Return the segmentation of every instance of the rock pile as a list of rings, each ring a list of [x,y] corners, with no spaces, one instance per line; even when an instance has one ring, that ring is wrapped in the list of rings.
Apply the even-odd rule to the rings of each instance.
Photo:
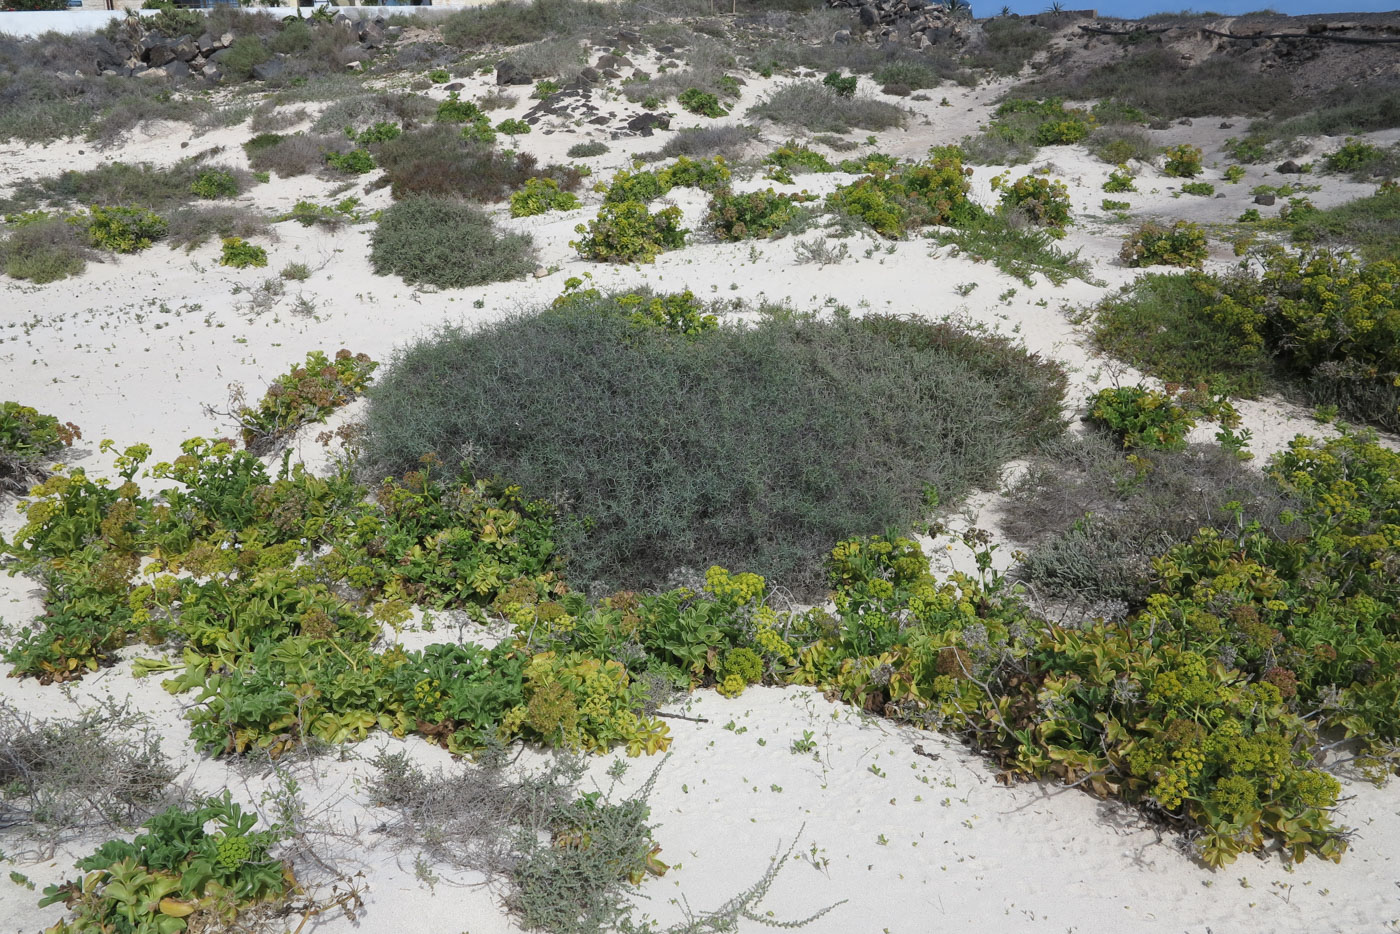
[[[123,23],[111,45],[104,48],[96,69],[100,75],[138,77],[150,80],[170,80],[199,76],[212,83],[221,83],[227,74],[221,64],[238,38],[233,32],[204,32],[198,36],[186,35],[172,37],[150,28],[148,19],[132,16]],[[341,50],[339,58],[354,67],[397,35],[399,28],[387,26],[383,17],[357,20],[338,12],[328,24],[320,24],[316,28],[335,30]],[[251,68],[251,78],[261,81],[274,79],[286,73],[288,57],[278,54]]]
[[[944,7],[928,0],[827,0],[827,5],[834,8],[843,8],[856,10],[862,33],[881,42],[894,42],[920,49],[936,44],[963,40],[965,28],[972,23],[965,16],[948,12]],[[841,30],[834,37],[837,43],[850,42],[854,39],[852,30]]]

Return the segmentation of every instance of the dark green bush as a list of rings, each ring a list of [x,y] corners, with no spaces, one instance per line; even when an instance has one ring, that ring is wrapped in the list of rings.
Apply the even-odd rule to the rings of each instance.
[[[833,540],[852,530],[904,525],[921,518],[928,486],[949,501],[996,476],[999,464],[1030,441],[1059,434],[1060,370],[999,339],[977,338],[947,325],[893,318],[822,321],[790,316],[768,317],[751,327],[723,328],[687,338],[635,325],[615,298],[598,298],[595,307],[509,320],[471,333],[451,327],[401,353],[372,392],[366,464],[388,473],[432,451],[450,461],[469,456],[474,471],[518,481],[529,494],[553,498],[568,514],[559,538],[573,581],[658,587],[676,570],[720,563],[763,571],[809,594],[821,583],[821,560]]]
[[[377,275],[400,275],[408,284],[422,284],[445,288],[459,288],[520,277],[535,268],[536,257],[531,237],[513,233],[501,234],[482,211],[465,203],[417,195],[392,205],[381,217],[371,238],[370,264]]]

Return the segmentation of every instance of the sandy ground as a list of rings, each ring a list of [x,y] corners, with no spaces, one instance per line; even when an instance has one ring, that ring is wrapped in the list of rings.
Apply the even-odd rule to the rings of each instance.
[[[946,737],[869,719],[806,690],[762,688],[731,700],[703,691],[673,710],[705,721],[671,720],[674,743],[651,798],[657,837],[673,870],[639,888],[638,909],[665,924],[719,904],[757,879],[776,850],[796,847],[764,906],[782,920],[837,905],[808,931],[1163,932],[1366,932],[1400,929],[1400,789],[1346,780],[1340,820],[1357,831],[1341,866],[1313,859],[1291,868],[1272,855],[1211,872],[1192,859],[1180,836],[1162,834],[1126,808],[1052,785],[1000,786],[983,762]],[[266,270],[220,268],[214,244],[186,254],[160,247],[91,267],[81,278],[38,287],[0,279],[0,393],[80,424],[85,436],[73,460],[99,474],[108,468],[96,442],[150,443],[156,460],[174,457],[181,439],[231,430],[204,409],[223,405],[233,382],[255,394],[312,349],[351,348],[385,361],[410,340],[446,323],[477,324],[553,299],[569,276],[589,274],[600,287],[690,288],[703,297],[945,317],[1019,337],[1030,350],[1062,361],[1071,376],[1070,406],[1107,384],[1137,382],[1140,374],[1088,351],[1083,331],[1065,315],[1135,278],[1115,260],[1125,228],[1100,215],[1105,166],[1078,147],[1049,147],[1016,174],[1047,164],[1070,186],[1077,220],[1063,244],[1092,261],[1097,282],[1026,285],[922,239],[893,243],[853,237],[847,261],[823,267],[796,264],[792,241],[722,244],[703,234],[647,267],[607,266],[581,261],[567,243],[600,202],[590,191],[578,211],[500,222],[536,237],[543,276],[441,293],[370,274],[367,225],[334,232],[280,223]],[[335,756],[292,765],[336,868],[367,886],[359,931],[489,934],[514,930],[491,885],[441,866],[433,886],[415,877],[413,851],[395,851],[375,829],[389,816],[370,805],[361,785],[380,749],[403,749],[425,764],[450,764],[436,746],[378,736]],[[129,661],[65,688],[6,680],[0,695],[17,709],[47,716],[78,709],[108,695],[148,712],[191,787],[211,791],[227,787],[254,805],[276,778],[269,772],[242,773],[192,754],[179,703],[151,679],[133,679]],[[163,165],[215,145],[225,149],[214,161],[242,164],[246,125],[195,136],[183,125],[144,126],[117,150],[98,153],[81,140],[0,148],[0,190],[21,178],[117,158]],[[1180,182],[1140,165],[1139,194],[1125,195],[1135,217],[1229,222],[1249,205],[1252,185],[1286,181],[1255,166],[1238,186],[1220,183],[1222,119],[1200,119],[1158,135],[1202,145],[1221,199],[1175,196]],[[911,159],[975,131],[1003,87],[938,88],[916,102],[907,128],[877,134],[876,147]],[[1239,404],[1260,462],[1296,434],[1320,430],[1305,412],[1273,399]],[[56,920],[61,910],[35,908],[36,894],[0,878],[0,931],[32,932]],[[245,198],[260,209],[279,212],[305,196],[325,202],[335,181],[275,178]],[[564,159],[569,144],[606,135],[559,120],[519,139],[542,162]],[[4,851],[39,887],[64,877],[95,841],[81,839],[42,863],[27,860],[18,842]],[[254,311],[249,292],[293,260],[315,270],[271,308]],[[20,626],[39,610],[32,582],[0,578],[0,618]],[[665,141],[657,137],[609,140],[610,153],[586,160],[599,180]],[[1369,193],[1373,187],[1304,175],[1321,207]],[[997,490],[975,496],[952,524],[995,526]],[[704,195],[677,191],[689,228],[702,229]],[[631,760],[621,789],[637,787],[660,760]],[[850,177],[808,175],[795,186],[822,194]],[[974,194],[988,204],[997,167],[976,168]],[[734,112],[739,115],[773,83],[754,78]],[[768,125],[752,152],[765,152],[790,134]],[[305,930],[350,931],[349,920],[316,918]],[[944,569],[968,558],[928,541]],[[1238,261],[1216,241],[1210,265],[1222,269]],[[303,437],[296,456],[324,463],[317,445]],[[592,780],[605,789],[609,755],[593,763]],[[388,192],[359,193],[370,209],[388,205]],[[618,96],[603,108],[626,116],[637,109]],[[816,748],[798,755],[790,747],[809,732]],[[0,531],[14,531],[18,518],[7,503]],[[708,122],[681,112],[674,127]],[[525,99],[493,121],[528,110]],[[480,77],[462,95],[486,90]],[[1319,139],[1314,154],[1340,141]],[[756,177],[740,188],[772,185]]]

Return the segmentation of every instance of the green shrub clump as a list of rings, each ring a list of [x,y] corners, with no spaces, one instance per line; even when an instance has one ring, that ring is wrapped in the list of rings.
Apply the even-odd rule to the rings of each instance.
[[[590,141],[573,144],[567,152],[567,157],[572,158],[583,158],[601,155],[609,152],[609,147],[606,143],[599,141]]]
[[[1001,190],[1000,204],[1002,211],[1018,213],[1037,227],[1046,228],[1054,237],[1064,237],[1064,229],[1070,222],[1071,204],[1067,189],[1063,182],[1034,175],[1023,176],[1013,182],[1008,182],[1009,175],[1002,175],[992,180],[993,190]]]
[[[802,146],[794,141],[790,140],[762,158],[762,164],[768,167],[766,177],[787,184],[793,184],[795,172],[829,173],[837,169],[822,154]]]
[[[1164,174],[1170,177],[1187,178],[1192,178],[1200,174],[1203,170],[1201,148],[1187,144],[1182,144],[1175,147],[1168,148],[1165,152]]]
[[[731,177],[731,170],[722,156],[717,156],[712,159],[692,160],[685,156],[680,156],[671,164],[657,173],[658,182],[664,190],[680,187],[691,187],[713,192],[727,187]]]
[[[1103,186],[1103,190],[1107,193],[1124,193],[1137,191],[1132,175],[1128,173],[1125,167],[1121,166],[1116,170],[1110,172]]]
[[[256,813],[245,813],[226,790],[222,796],[206,798],[196,809],[173,807],[147,820],[133,842],[113,838],[75,864],[84,876],[45,888],[41,906],[64,903],[73,910],[72,922],[61,921],[55,930],[70,931],[128,930],[145,934],[176,934],[194,924],[202,928],[232,923],[242,911],[291,892],[296,886],[290,867],[268,855],[280,837],[272,830],[255,830],[258,820]]]
[[[678,94],[677,101],[685,110],[698,115],[712,118],[725,117],[728,113],[721,104],[717,96],[697,88],[690,88]]]
[[[963,166],[961,151],[954,146],[932,149],[930,159],[924,162],[898,166],[889,172],[877,171],[849,185],[840,187],[828,197],[827,203],[834,210],[860,219],[885,237],[896,238],[908,231],[925,225],[966,226],[977,221],[983,212],[968,196],[971,186],[968,178],[972,170]]]
[[[135,253],[150,247],[154,242],[165,236],[169,228],[168,222],[164,218],[152,211],[135,207],[102,207],[93,205],[84,221],[91,246],[119,253]]]
[[[815,196],[780,194],[771,189],[738,194],[726,189],[716,192],[710,200],[707,223],[719,239],[730,241],[770,237],[792,224],[804,215],[799,205],[804,201],[814,200]]]
[[[579,207],[580,203],[577,197],[570,192],[561,191],[557,181],[549,178],[532,178],[527,180],[524,186],[510,196],[510,211],[512,217],[532,216],[549,212],[573,210]]]
[[[516,481],[529,494],[568,504],[558,540],[572,579],[638,587],[660,587],[677,569],[723,562],[757,568],[808,594],[822,584],[822,556],[841,528],[882,528],[921,517],[929,484],[950,501],[995,472],[1010,452],[1059,431],[1060,370],[1001,340],[973,337],[947,325],[897,318],[819,320],[772,315],[751,326],[713,329],[682,338],[669,328],[637,327],[630,307],[610,297],[581,297],[561,312],[517,318],[469,332],[453,327],[417,344],[391,365],[372,391],[366,464],[391,473],[431,452],[457,459],[469,439],[474,470]]]
[[[198,197],[208,199],[218,199],[236,196],[239,192],[239,187],[236,179],[229,171],[217,169],[207,169],[200,172],[191,184],[190,191]]]
[[[45,475],[44,460],[54,457],[63,447],[71,447],[74,441],[81,438],[81,431],[72,422],[60,423],[57,418],[13,401],[0,402],[0,493],[21,494],[27,492],[26,483]]]
[[[1170,228],[1151,222],[1144,223],[1125,240],[1120,252],[1120,259],[1128,266],[1169,265],[1187,267],[1199,267],[1209,255],[1205,231],[1196,223],[1185,221],[1175,221]]]
[[[531,132],[530,124],[522,119],[514,118],[507,118],[496,125],[496,131],[511,136],[523,135]]]
[[[10,277],[42,284],[81,274],[85,269],[91,251],[86,231],[69,218],[35,210],[24,215],[6,217],[10,233],[0,241],[0,270]]]
[[[344,153],[329,151],[325,154],[325,162],[331,167],[347,174],[364,174],[374,170],[376,165],[372,156],[365,148],[357,148]]]
[[[1185,449],[1187,436],[1199,417],[1207,417],[1227,428],[1236,427],[1239,417],[1223,396],[1212,396],[1202,387],[1183,391],[1170,386],[1165,392],[1140,386],[1102,389],[1089,399],[1089,421],[1113,434],[1126,449],[1179,450]]]
[[[425,196],[415,196],[399,201],[383,212],[371,238],[370,262],[375,275],[400,275],[405,282],[445,288],[459,288],[517,278],[535,269],[536,256],[532,240],[527,234],[499,233],[489,218],[477,208],[461,202]]]
[[[1366,142],[1348,137],[1338,149],[1325,155],[1323,161],[1328,171],[1340,173],[1352,173],[1361,172],[1384,160],[1385,152],[1382,148]]]
[[[332,360],[320,351],[309,352],[304,363],[296,366],[273,382],[256,406],[239,405],[232,414],[240,425],[245,448],[261,456],[269,453],[284,439],[309,422],[318,422],[362,393],[367,387],[378,364],[365,354],[355,354],[341,348]]]
[[[1181,185],[1181,192],[1193,195],[1207,197],[1214,195],[1215,189],[1213,184],[1206,182],[1188,182]]]
[[[251,267],[266,267],[268,259],[265,248],[248,242],[239,237],[228,237],[223,239],[220,260],[221,265],[240,269]]]
[[[439,103],[436,113],[437,122],[454,123],[473,123],[486,117],[484,112],[475,102],[462,100],[458,92],[454,91],[449,93],[448,98]]]
[[[849,98],[854,97],[858,84],[858,77],[854,75],[843,77],[839,71],[834,71],[827,74],[823,79],[822,84],[830,89],[840,97]]]
[[[571,243],[584,258],[609,262],[650,263],[662,252],[683,247],[688,230],[680,226],[681,210],[673,205],[653,214],[642,201],[604,202],[596,218],[586,225],[580,224],[574,229],[583,237]]]

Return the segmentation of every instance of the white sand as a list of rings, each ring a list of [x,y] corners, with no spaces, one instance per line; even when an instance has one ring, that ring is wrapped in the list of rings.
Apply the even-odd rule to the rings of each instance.
[[[811,932],[952,931],[1370,932],[1400,927],[1400,788],[1346,781],[1339,819],[1357,832],[1341,866],[1313,859],[1291,869],[1271,854],[1212,872],[1191,859],[1178,835],[1160,833],[1128,809],[1051,785],[1000,786],[987,766],[949,738],[865,718],[808,690],[762,688],[731,700],[703,691],[677,709],[709,722],[670,721],[675,744],[651,799],[657,837],[673,870],[639,889],[641,909],[664,922],[681,918],[681,895],[696,911],[714,907],[759,877],[775,849],[797,841],[796,854],[765,903],[783,920],[841,901]],[[1069,184],[1078,220],[1063,244],[1090,259],[1102,284],[1026,285],[919,239],[894,244],[854,237],[846,262],[819,268],[795,263],[791,241],[721,244],[698,232],[688,247],[640,268],[584,263],[568,245],[574,225],[592,216],[600,197],[588,191],[581,210],[501,223],[534,234],[548,276],[440,293],[369,273],[367,225],[333,232],[281,223],[267,269],[220,268],[214,244],[187,254],[160,247],[92,267],[81,278],[36,288],[4,279],[0,311],[0,397],[15,398],[81,425],[85,437],[73,461],[101,474],[109,467],[96,442],[150,443],[156,460],[173,457],[182,438],[229,432],[203,409],[223,404],[232,381],[255,393],[313,349],[349,348],[385,360],[408,341],[444,323],[481,323],[555,297],[568,276],[590,274],[602,288],[641,284],[748,302],[786,300],[806,309],[834,301],[854,310],[951,317],[1020,337],[1032,351],[1063,361],[1071,377],[1070,406],[1105,384],[1137,382],[1139,373],[1094,355],[1063,311],[1088,304],[1137,275],[1115,262],[1124,227],[1098,217],[1108,169],[1079,147],[1051,147],[1036,159]],[[295,766],[310,809],[344,836],[326,842],[337,870],[366,873],[362,931],[487,934],[514,930],[491,888],[442,866],[435,889],[415,879],[413,851],[397,852],[373,829],[388,816],[369,807],[360,783],[381,748],[404,748],[424,763],[447,764],[447,754],[422,742],[376,736],[336,758]],[[185,780],[201,790],[231,789],[255,806],[272,777],[243,775],[192,754],[180,706],[154,679],[134,680],[128,661],[64,688],[6,680],[0,694],[18,709],[48,716],[77,709],[109,695],[150,713]],[[117,150],[99,153],[81,140],[0,150],[0,189],[23,177],[118,158],[164,165],[213,145],[227,148],[215,161],[241,161],[246,125],[191,139],[187,126],[146,127]],[[905,129],[878,134],[878,147],[909,158],[974,131],[1001,86],[932,90]],[[1269,179],[1256,166],[1238,186],[1215,182],[1226,199],[1172,198],[1180,183],[1140,165],[1139,194],[1126,195],[1135,216],[1228,221],[1249,206],[1249,187]],[[1305,413],[1272,399],[1238,405],[1261,463],[1297,433],[1320,430]],[[35,907],[36,895],[0,878],[0,930],[35,931],[63,913]],[[263,210],[285,210],[303,196],[325,203],[335,183],[303,177],[256,187],[246,200]],[[316,270],[271,310],[250,315],[248,292],[292,260]],[[602,133],[560,123],[519,139],[544,162],[563,158],[568,145]],[[21,625],[39,611],[32,582],[0,577],[0,618]],[[669,135],[611,141],[612,152],[586,161],[601,180]],[[93,848],[89,838],[43,863],[13,862],[41,887],[71,874],[71,860]],[[1220,120],[1200,119],[1163,136],[1206,146],[1208,165],[1222,166]],[[1310,197],[1321,206],[1371,192],[1335,177],[1301,177],[1324,188]],[[954,527],[995,520],[997,491],[976,496]],[[687,191],[673,193],[691,228],[702,229],[704,197]],[[299,457],[322,464],[315,428],[295,447]],[[632,761],[623,786],[639,785],[659,759]],[[802,176],[796,187],[828,192],[843,176]],[[996,168],[977,168],[974,190],[986,202]],[[941,562],[967,562],[966,553],[942,549],[948,539],[927,543]],[[345,919],[325,916],[306,929],[351,931]],[[768,126],[754,152],[766,151],[789,134]],[[1238,261],[1217,242],[1210,265],[1222,269]],[[817,743],[815,755],[789,752],[807,730]],[[773,83],[753,80],[737,114]],[[528,110],[527,87],[513,111],[492,113],[493,121]],[[593,764],[596,781],[605,788],[609,755]],[[6,505],[0,529],[12,533],[19,517]],[[310,317],[292,312],[298,295],[315,304]],[[382,191],[362,196],[369,209],[389,204]],[[619,98],[608,105],[619,115],[638,109]],[[682,112],[675,127],[708,123]],[[1337,141],[1317,140],[1315,153],[1334,148]]]

